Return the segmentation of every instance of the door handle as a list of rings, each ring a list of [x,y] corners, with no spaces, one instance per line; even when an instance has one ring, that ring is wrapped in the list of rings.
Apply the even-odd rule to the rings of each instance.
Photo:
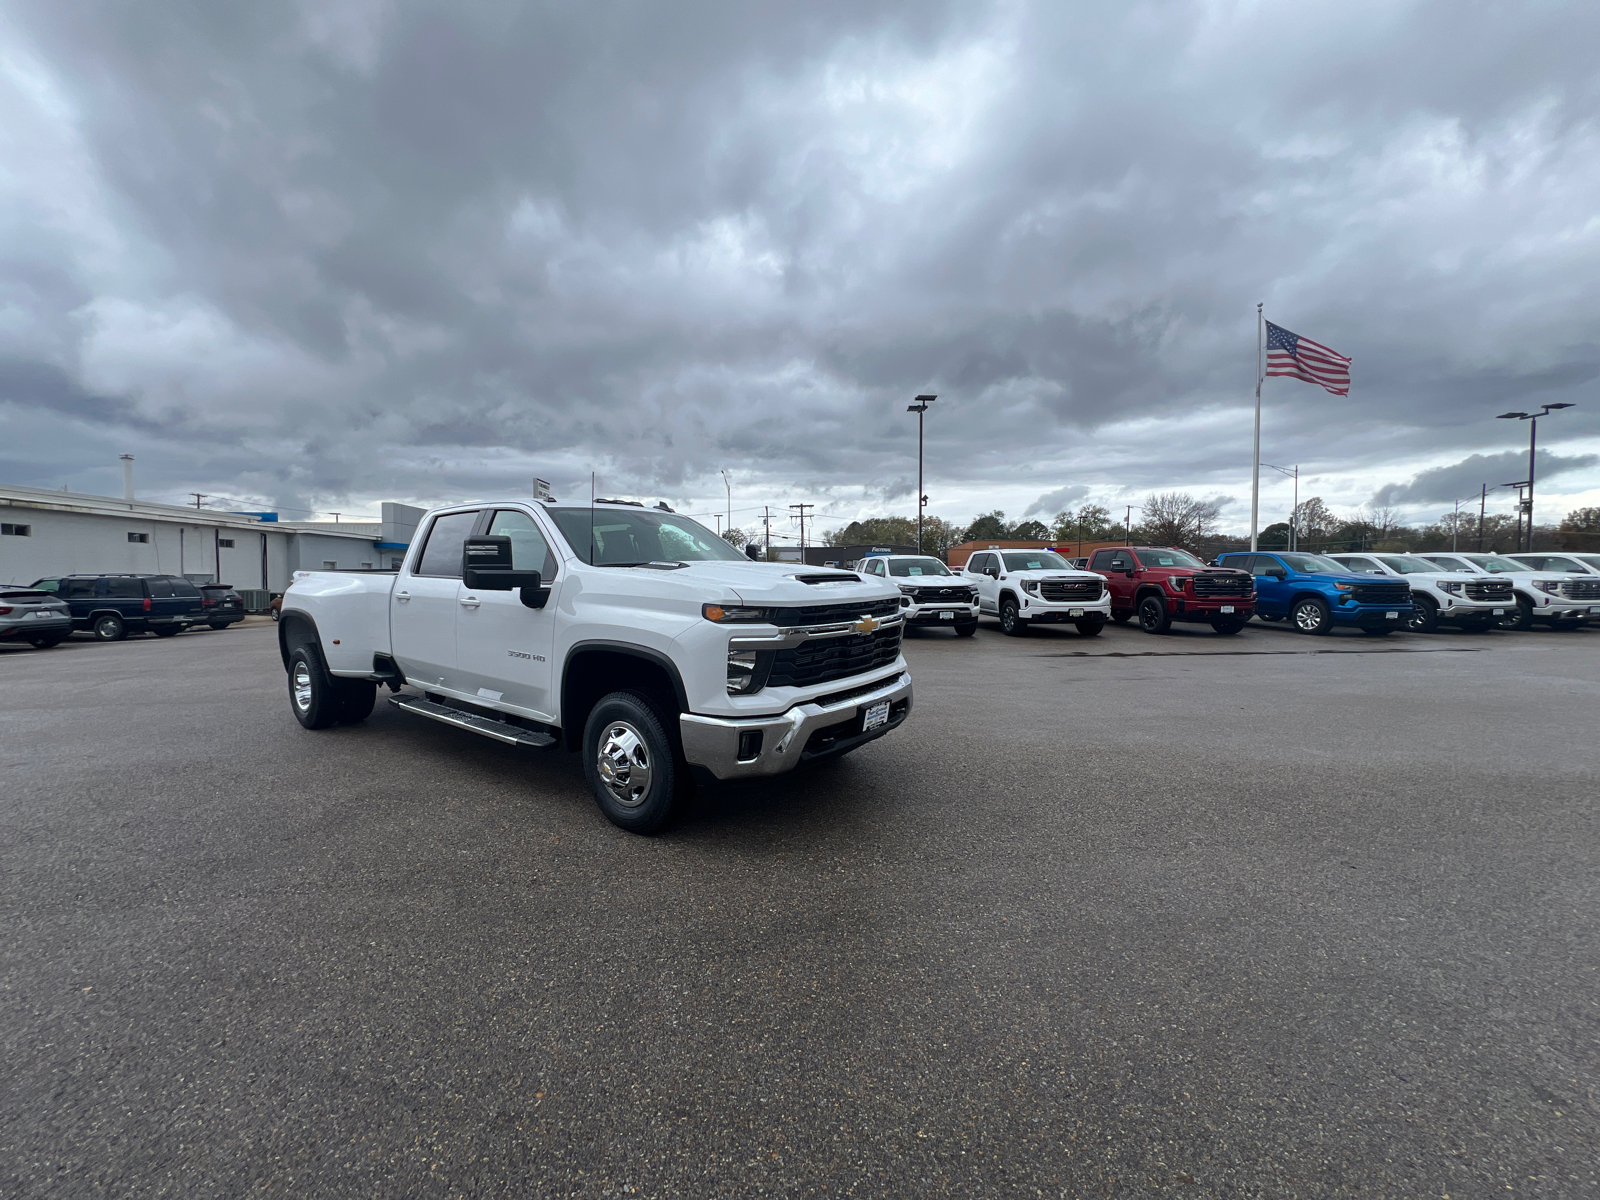
[[[407,601],[411,598],[409,592],[398,592],[394,594],[394,598],[398,601]]]
[[[464,607],[475,608],[480,606],[481,602],[475,597],[467,597],[459,599],[459,604]]]

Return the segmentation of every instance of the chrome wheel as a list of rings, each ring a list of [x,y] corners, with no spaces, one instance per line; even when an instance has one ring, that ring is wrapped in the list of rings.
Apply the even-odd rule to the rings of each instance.
[[[303,713],[309,711],[312,700],[312,683],[309,669],[305,661],[295,662],[292,674],[292,694],[295,705]]]
[[[632,809],[643,804],[649,792],[653,776],[647,746],[640,732],[627,722],[614,720],[605,727],[597,749],[597,769],[603,785],[619,804]]]
[[[1296,606],[1292,616],[1296,628],[1303,633],[1313,634],[1322,632],[1327,620],[1320,606],[1313,602],[1306,602]]]

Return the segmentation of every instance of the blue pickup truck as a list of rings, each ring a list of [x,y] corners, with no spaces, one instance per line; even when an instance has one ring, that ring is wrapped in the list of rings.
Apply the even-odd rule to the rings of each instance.
[[[1247,570],[1255,577],[1257,617],[1269,622],[1288,619],[1295,630],[1308,634],[1324,634],[1338,626],[1355,627],[1372,636],[1383,636],[1406,625],[1414,610],[1409,585],[1402,579],[1389,579],[1353,573],[1348,566],[1320,555],[1295,552],[1243,553],[1220,554],[1217,565]]]
[[[130,632],[148,631],[159,636],[172,636],[205,619],[200,589],[182,576],[133,574],[99,575],[82,574],[37,580],[31,587],[51,594],[69,605],[75,630],[92,631],[98,641],[121,641]]]

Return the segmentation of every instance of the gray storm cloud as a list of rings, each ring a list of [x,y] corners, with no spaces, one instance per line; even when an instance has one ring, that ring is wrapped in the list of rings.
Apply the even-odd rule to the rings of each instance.
[[[718,499],[721,467],[737,473],[741,494],[904,506],[914,488],[904,401],[921,390],[941,395],[926,432],[941,491],[978,510],[1074,490],[1182,487],[1245,494],[1256,299],[1279,322],[1355,357],[1355,386],[1347,401],[1280,379],[1266,385],[1269,458],[1348,476],[1354,504],[1403,463],[1458,461],[1506,443],[1492,413],[1509,403],[1579,400],[1600,371],[1593,195],[1600,194],[1595,5],[1303,4],[1287,8],[902,3],[535,5],[350,2],[113,6],[62,0],[0,9],[8,55],[0,69],[0,473],[14,482],[115,491],[115,453],[134,449],[149,483],[315,508],[382,497],[433,499],[525,487],[535,473],[573,494],[598,470],[611,490]],[[1562,438],[1600,439],[1600,414],[1590,404],[1565,414]],[[1569,473],[1594,487],[1592,456]]]

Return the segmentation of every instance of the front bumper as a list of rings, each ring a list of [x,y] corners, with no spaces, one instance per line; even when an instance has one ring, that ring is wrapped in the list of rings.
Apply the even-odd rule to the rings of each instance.
[[[1336,605],[1330,606],[1332,618],[1335,622],[1354,625],[1361,628],[1406,628],[1412,615],[1412,606],[1408,605],[1403,608],[1391,606],[1367,605]]]
[[[19,619],[0,620],[0,640],[27,640],[33,636],[70,633],[74,627],[72,618],[68,615],[46,618],[26,617]]]
[[[1111,615],[1110,593],[1103,593],[1099,600],[1073,603],[1056,603],[1042,600],[1037,596],[1025,595],[1022,600],[1021,617],[1031,623],[1074,622],[1099,620],[1109,622]]]
[[[828,703],[809,702],[796,705],[780,715],[736,719],[680,714],[680,734],[686,762],[720,780],[768,776],[791,770],[801,762],[840,753],[895,729],[908,717],[913,700],[910,673],[902,672],[853,695],[847,688],[841,698]],[[868,707],[886,701],[890,704],[888,723],[863,733],[863,714]],[[741,745],[748,756],[741,758]]]
[[[972,623],[978,621],[979,611],[977,603],[935,602],[903,606],[901,612],[908,625],[943,624],[947,625]]]

